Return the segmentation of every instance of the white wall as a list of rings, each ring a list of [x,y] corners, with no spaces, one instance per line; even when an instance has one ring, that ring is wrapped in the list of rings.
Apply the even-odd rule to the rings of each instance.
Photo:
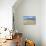
[[[42,46],[46,46],[46,0],[42,0],[41,4],[42,3],[41,7],[42,5],[41,9],[41,13],[42,17],[41,15],[42,20],[40,21],[42,22],[41,25],[42,23],[41,27],[42,31],[41,29],[41,34],[42,42]]]
[[[28,34],[28,39],[31,36],[31,39],[34,38],[34,40],[36,40],[37,43],[38,43],[38,46],[39,46],[39,44],[41,42],[42,45],[41,46],[46,46],[46,0],[41,0],[41,3],[40,0],[28,0],[28,1],[30,1],[30,2],[25,2],[23,3],[22,1],[21,5],[17,5],[16,4],[13,6],[14,15],[15,15],[15,24],[16,26],[15,26],[17,30],[19,30],[19,32],[23,32],[24,33],[24,36],[27,36],[26,34]],[[23,25],[23,16],[28,16],[29,15],[29,16],[32,16],[32,15],[37,17],[37,20],[36,20],[36,25],[32,26],[32,25],[27,25],[25,26],[25,25]],[[40,42],[38,43],[38,41]],[[29,36],[29,35],[31,35]],[[26,0],[27,1],[27,0]],[[41,4],[41,5],[40,5]],[[29,8],[29,9],[28,8]],[[40,41],[39,40],[40,40]]]
[[[10,29],[12,28],[12,8],[13,4],[17,1],[15,0],[0,0],[0,27],[6,27]]]
[[[36,45],[37,46],[42,46],[40,45],[41,43],[41,0],[23,0],[23,2],[19,5],[16,7],[16,5],[13,6],[16,8],[12,9],[16,12],[14,12],[15,20],[15,27],[19,32],[23,32],[25,38],[28,37],[26,38],[31,39],[35,41]],[[23,20],[23,16],[36,16],[36,25],[24,25]]]

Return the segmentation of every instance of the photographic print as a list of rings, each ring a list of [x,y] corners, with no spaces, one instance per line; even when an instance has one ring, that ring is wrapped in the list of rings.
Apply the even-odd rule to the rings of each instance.
[[[36,16],[23,16],[24,21],[24,25],[35,25],[36,23]]]

